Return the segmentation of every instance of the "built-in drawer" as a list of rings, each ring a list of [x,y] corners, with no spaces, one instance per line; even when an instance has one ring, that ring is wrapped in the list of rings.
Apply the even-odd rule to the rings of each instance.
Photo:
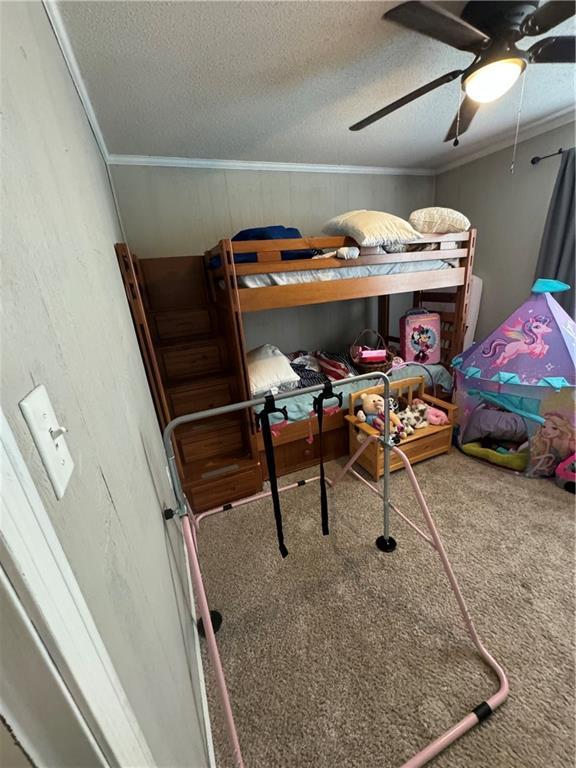
[[[218,462],[219,466],[215,468],[212,475],[206,479],[189,485],[185,485],[185,491],[194,511],[197,512],[223,505],[229,502],[255,494],[262,490],[262,480],[261,469],[258,464],[254,464],[244,469],[234,459],[230,459],[230,463],[226,465]],[[210,469],[206,466],[206,473],[210,474]]]
[[[211,457],[230,455],[241,455],[245,451],[244,430],[242,426],[242,416],[238,414],[230,414],[224,417],[219,417],[201,422],[197,425],[187,427],[183,432],[177,431],[177,440],[183,462],[190,463]]]
[[[284,475],[319,463],[319,441],[317,435],[311,445],[303,437],[291,442],[280,445],[275,448],[275,462],[278,475]],[[331,430],[323,434],[323,446],[324,460],[328,461],[348,454],[348,432],[345,426],[340,428]],[[261,451],[260,458],[263,468],[264,478],[268,477],[265,453]]]
[[[151,314],[150,319],[156,334],[157,339],[160,343],[173,340],[208,334],[213,331],[211,317],[208,308],[195,308],[193,309],[179,310],[155,312]]]
[[[165,380],[170,382],[222,371],[225,366],[225,358],[222,344],[215,340],[210,342],[200,343],[184,344],[158,349],[158,356]]]
[[[173,415],[178,416],[219,407],[230,403],[232,399],[232,391],[230,381],[225,379],[214,379],[207,383],[188,385],[177,387],[171,387],[166,390]]]

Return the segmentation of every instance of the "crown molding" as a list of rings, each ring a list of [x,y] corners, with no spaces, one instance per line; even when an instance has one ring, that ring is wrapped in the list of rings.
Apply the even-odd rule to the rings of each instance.
[[[111,154],[108,158],[109,165],[130,166],[146,166],[180,168],[235,170],[297,172],[380,175],[398,175],[435,176],[436,170],[429,168],[416,168],[350,165],[341,165],[259,161],[177,157],[123,155]]]
[[[56,0],[42,0],[42,3],[70,74],[72,80],[79,97],[100,152],[105,162],[108,163],[109,154],[106,143],[91,102],[63,21]]]
[[[57,0],[41,0],[87,117],[89,124],[106,165],[131,166],[233,170],[268,171],[372,175],[428,176],[434,177],[445,172],[495,153],[514,144],[514,134],[509,131],[491,138],[478,149],[451,162],[435,167],[416,168],[377,166],[318,164],[198,158],[129,155],[110,154],[91,102],[59,10]],[[521,142],[574,121],[576,112],[572,106],[544,118],[532,122],[520,130],[518,141]]]
[[[558,111],[546,117],[533,121],[520,130],[518,137],[518,144],[542,134],[575,121],[576,115],[575,109],[571,106],[563,110]],[[438,175],[496,153],[514,145],[514,133],[507,132],[491,138],[490,143],[477,150],[454,161],[441,166],[435,169],[435,174]]]

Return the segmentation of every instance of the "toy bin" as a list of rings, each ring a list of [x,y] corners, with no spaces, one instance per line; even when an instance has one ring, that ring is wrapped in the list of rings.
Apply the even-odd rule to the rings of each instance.
[[[457,407],[425,393],[424,377],[420,376],[390,382],[390,397],[404,396],[411,405],[414,398],[419,398],[427,404],[445,412],[449,420],[448,424],[436,426],[430,425],[415,430],[414,434],[402,439],[398,446],[406,455],[412,464],[451,451],[453,429],[456,419]],[[359,421],[355,414],[356,409],[360,405],[362,393],[384,395],[384,385],[379,385],[350,394],[349,411],[345,418],[349,423],[349,455],[352,456],[358,448],[360,435],[377,435],[382,434],[366,423]],[[383,448],[379,443],[373,442],[358,456],[357,462],[371,474],[372,478],[376,481],[383,475]],[[401,459],[394,453],[390,455],[390,470],[394,471],[403,467]]]

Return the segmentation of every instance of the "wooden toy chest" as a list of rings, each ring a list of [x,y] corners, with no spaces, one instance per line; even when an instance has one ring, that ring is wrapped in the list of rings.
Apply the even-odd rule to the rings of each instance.
[[[424,376],[390,382],[390,395],[397,397],[403,394],[410,404],[414,398],[419,398],[428,404],[444,411],[450,420],[450,424],[439,426],[429,426],[415,430],[414,434],[401,441],[398,446],[407,456],[412,464],[437,455],[450,452],[452,445],[452,434],[456,416],[457,407],[425,393],[424,388]],[[379,431],[363,422],[359,422],[354,413],[355,409],[360,403],[362,393],[371,393],[384,394],[384,386],[381,385],[361,390],[350,395],[349,413],[345,416],[349,424],[349,452],[352,457],[359,445],[358,438],[359,430],[368,435],[379,435]],[[358,463],[371,474],[376,482],[383,475],[383,448],[377,443],[371,443],[358,459]],[[403,467],[400,457],[392,453],[390,457],[390,466],[392,472]]]

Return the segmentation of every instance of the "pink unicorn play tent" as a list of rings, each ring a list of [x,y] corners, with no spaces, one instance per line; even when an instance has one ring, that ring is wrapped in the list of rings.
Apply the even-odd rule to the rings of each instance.
[[[539,279],[534,284],[530,298],[484,340],[473,345],[453,360],[456,376],[456,402],[459,407],[459,444],[464,452],[517,470],[525,470],[530,477],[550,476],[561,461],[575,452],[576,332],[576,325],[550,293],[570,289],[559,281]]]

